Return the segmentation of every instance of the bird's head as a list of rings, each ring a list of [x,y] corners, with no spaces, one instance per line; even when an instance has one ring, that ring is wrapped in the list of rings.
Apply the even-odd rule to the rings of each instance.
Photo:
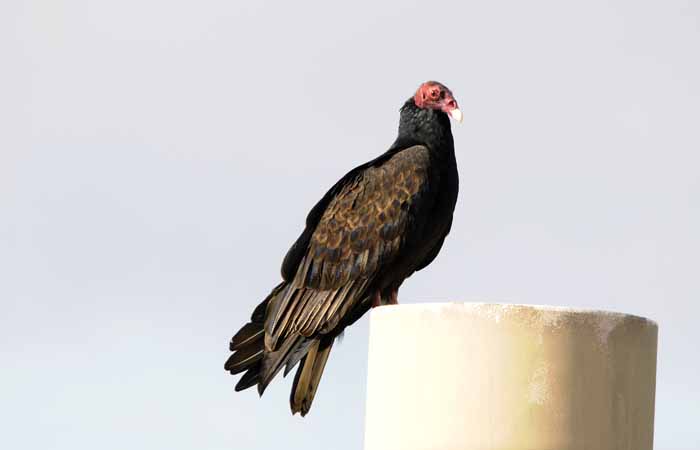
[[[416,92],[414,98],[414,102],[418,108],[439,110],[447,114],[453,119],[461,123],[463,118],[462,112],[459,110],[457,102],[452,93],[447,87],[440,83],[435,81],[427,81],[420,86]]]

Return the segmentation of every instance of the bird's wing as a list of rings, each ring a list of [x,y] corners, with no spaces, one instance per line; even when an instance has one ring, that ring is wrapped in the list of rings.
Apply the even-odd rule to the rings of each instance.
[[[281,271],[282,276],[285,281],[292,281],[295,277],[302,258],[306,255],[311,237],[331,201],[349,184],[354,182],[357,178],[362,176],[363,172],[371,168],[377,167],[387,162],[399,151],[411,147],[415,143],[402,143],[402,146],[395,145],[387,152],[372,160],[354,168],[337,181],[314,206],[308,214],[306,220],[306,225],[304,230],[287,253],[283,261]]]
[[[317,211],[317,224],[311,229],[307,228],[285,259],[298,261],[294,271],[287,267],[289,286],[287,291],[269,312],[266,328],[272,339],[292,331],[308,336],[328,327],[328,323],[337,323],[337,318],[342,316],[374,277],[393,262],[405,243],[405,237],[420,217],[426,215],[433,202],[430,182],[437,182],[429,176],[431,166],[429,150],[425,146],[416,145],[397,152],[380,165],[366,167],[345,178],[330,191],[331,195],[322,211]]]

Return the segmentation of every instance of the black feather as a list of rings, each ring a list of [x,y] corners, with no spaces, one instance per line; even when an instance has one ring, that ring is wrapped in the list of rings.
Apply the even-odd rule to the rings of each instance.
[[[279,350],[267,353],[262,361],[260,378],[258,382],[258,391],[261,396],[269,384],[283,366],[287,361],[293,348],[298,345],[300,340],[304,340],[306,338],[296,335],[287,338],[282,345]]]
[[[263,326],[262,324],[250,322],[242,327],[231,340],[229,345],[230,351],[235,351],[258,340],[262,340],[264,332]]]
[[[249,369],[241,378],[238,382],[235,387],[235,391],[241,391],[250,387],[256,385],[259,379],[260,371],[260,364],[258,363]]]
[[[225,365],[225,369],[229,371],[232,374],[239,373],[249,368],[255,363],[263,358],[264,351],[262,346],[249,346],[242,349],[238,350],[230,356]]]

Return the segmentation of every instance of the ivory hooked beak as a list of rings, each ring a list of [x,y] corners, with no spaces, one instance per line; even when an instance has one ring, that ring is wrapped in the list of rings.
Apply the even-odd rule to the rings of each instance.
[[[463,115],[461,111],[457,108],[451,110],[447,113],[449,114],[451,118],[460,123],[462,123],[463,119]]]

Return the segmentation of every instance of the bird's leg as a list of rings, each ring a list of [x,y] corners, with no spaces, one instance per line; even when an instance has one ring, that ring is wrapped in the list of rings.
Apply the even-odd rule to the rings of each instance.
[[[372,307],[377,307],[381,305],[381,299],[380,292],[378,291],[376,291],[372,299]]]
[[[388,304],[394,305],[398,305],[398,289],[392,289],[390,294],[390,298]]]

